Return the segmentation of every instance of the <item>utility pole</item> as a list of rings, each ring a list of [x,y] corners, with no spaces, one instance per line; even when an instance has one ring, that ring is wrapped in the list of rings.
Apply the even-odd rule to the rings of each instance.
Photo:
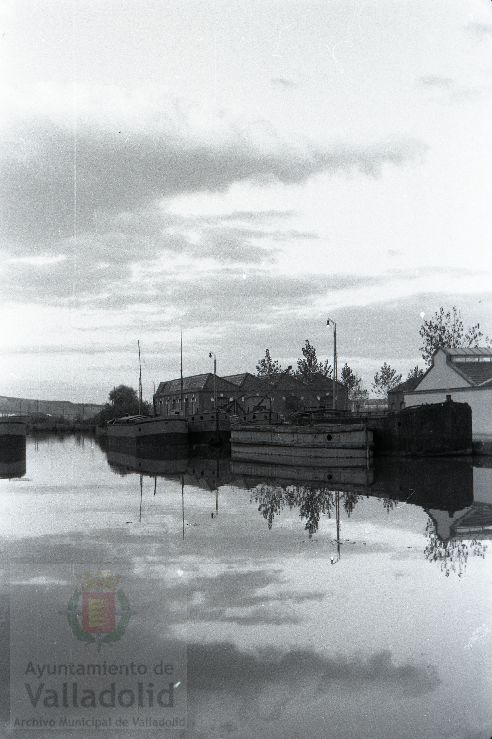
[[[184,415],[184,408],[183,385],[183,334],[181,329],[180,353],[180,405],[181,415]]]
[[[333,378],[332,405],[334,411],[337,407],[337,354],[336,333],[336,329],[337,325],[332,319],[328,318],[327,321],[327,325],[333,325],[334,337],[334,344],[333,367]]]
[[[214,398],[215,420],[215,425],[216,435],[218,436],[219,425],[218,424],[217,401],[217,389],[216,380],[217,376],[216,369],[216,354],[213,352],[209,352],[209,358],[213,358],[214,362],[213,381]]]
[[[182,512],[182,537],[184,541],[185,535],[185,517],[184,496],[184,475],[181,475],[181,490]]]
[[[142,411],[142,379],[141,362],[141,358],[140,341],[139,340],[137,341],[138,347],[139,369],[139,394],[138,398],[139,402],[139,415],[141,415]]]

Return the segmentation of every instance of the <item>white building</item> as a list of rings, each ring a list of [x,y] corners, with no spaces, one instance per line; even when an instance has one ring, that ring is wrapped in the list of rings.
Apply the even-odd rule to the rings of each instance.
[[[432,364],[414,390],[404,394],[405,407],[418,405],[443,402],[450,396],[452,401],[469,404],[472,410],[472,428],[474,449],[480,453],[492,454],[492,348],[438,348],[432,358]]]

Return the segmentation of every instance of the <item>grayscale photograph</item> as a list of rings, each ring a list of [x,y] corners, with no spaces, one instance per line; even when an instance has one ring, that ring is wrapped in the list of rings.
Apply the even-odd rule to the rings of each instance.
[[[492,739],[492,143],[492,2],[480,0],[0,0],[0,512],[0,739]]]

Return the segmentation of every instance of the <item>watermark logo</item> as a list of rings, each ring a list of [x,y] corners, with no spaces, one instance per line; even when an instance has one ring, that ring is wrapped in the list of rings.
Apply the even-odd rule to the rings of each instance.
[[[121,577],[107,572],[101,572],[94,574],[85,573],[80,579],[68,603],[66,614],[70,628],[75,638],[88,644],[95,643],[99,652],[103,645],[119,641],[125,632],[131,617],[131,613],[129,601],[124,591],[120,586]]]
[[[135,573],[130,563],[115,565],[63,563],[12,564],[10,570],[10,695],[12,731],[25,730],[32,736],[37,729],[52,736],[59,730],[62,737],[75,730],[106,736],[115,729],[119,735],[132,736],[140,729],[170,739],[182,736],[187,722],[187,642],[174,633],[174,626],[186,623],[187,611],[186,593],[175,586],[179,576],[174,566],[169,564],[150,573],[146,570]],[[138,602],[138,611],[131,607]]]

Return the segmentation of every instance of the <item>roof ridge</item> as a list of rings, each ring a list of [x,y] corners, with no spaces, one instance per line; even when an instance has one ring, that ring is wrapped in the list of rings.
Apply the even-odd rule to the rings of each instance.
[[[441,346],[437,348],[440,348],[447,354],[451,356],[471,356],[476,355],[474,356],[488,355],[492,356],[492,347],[488,346],[465,346],[451,347]]]

